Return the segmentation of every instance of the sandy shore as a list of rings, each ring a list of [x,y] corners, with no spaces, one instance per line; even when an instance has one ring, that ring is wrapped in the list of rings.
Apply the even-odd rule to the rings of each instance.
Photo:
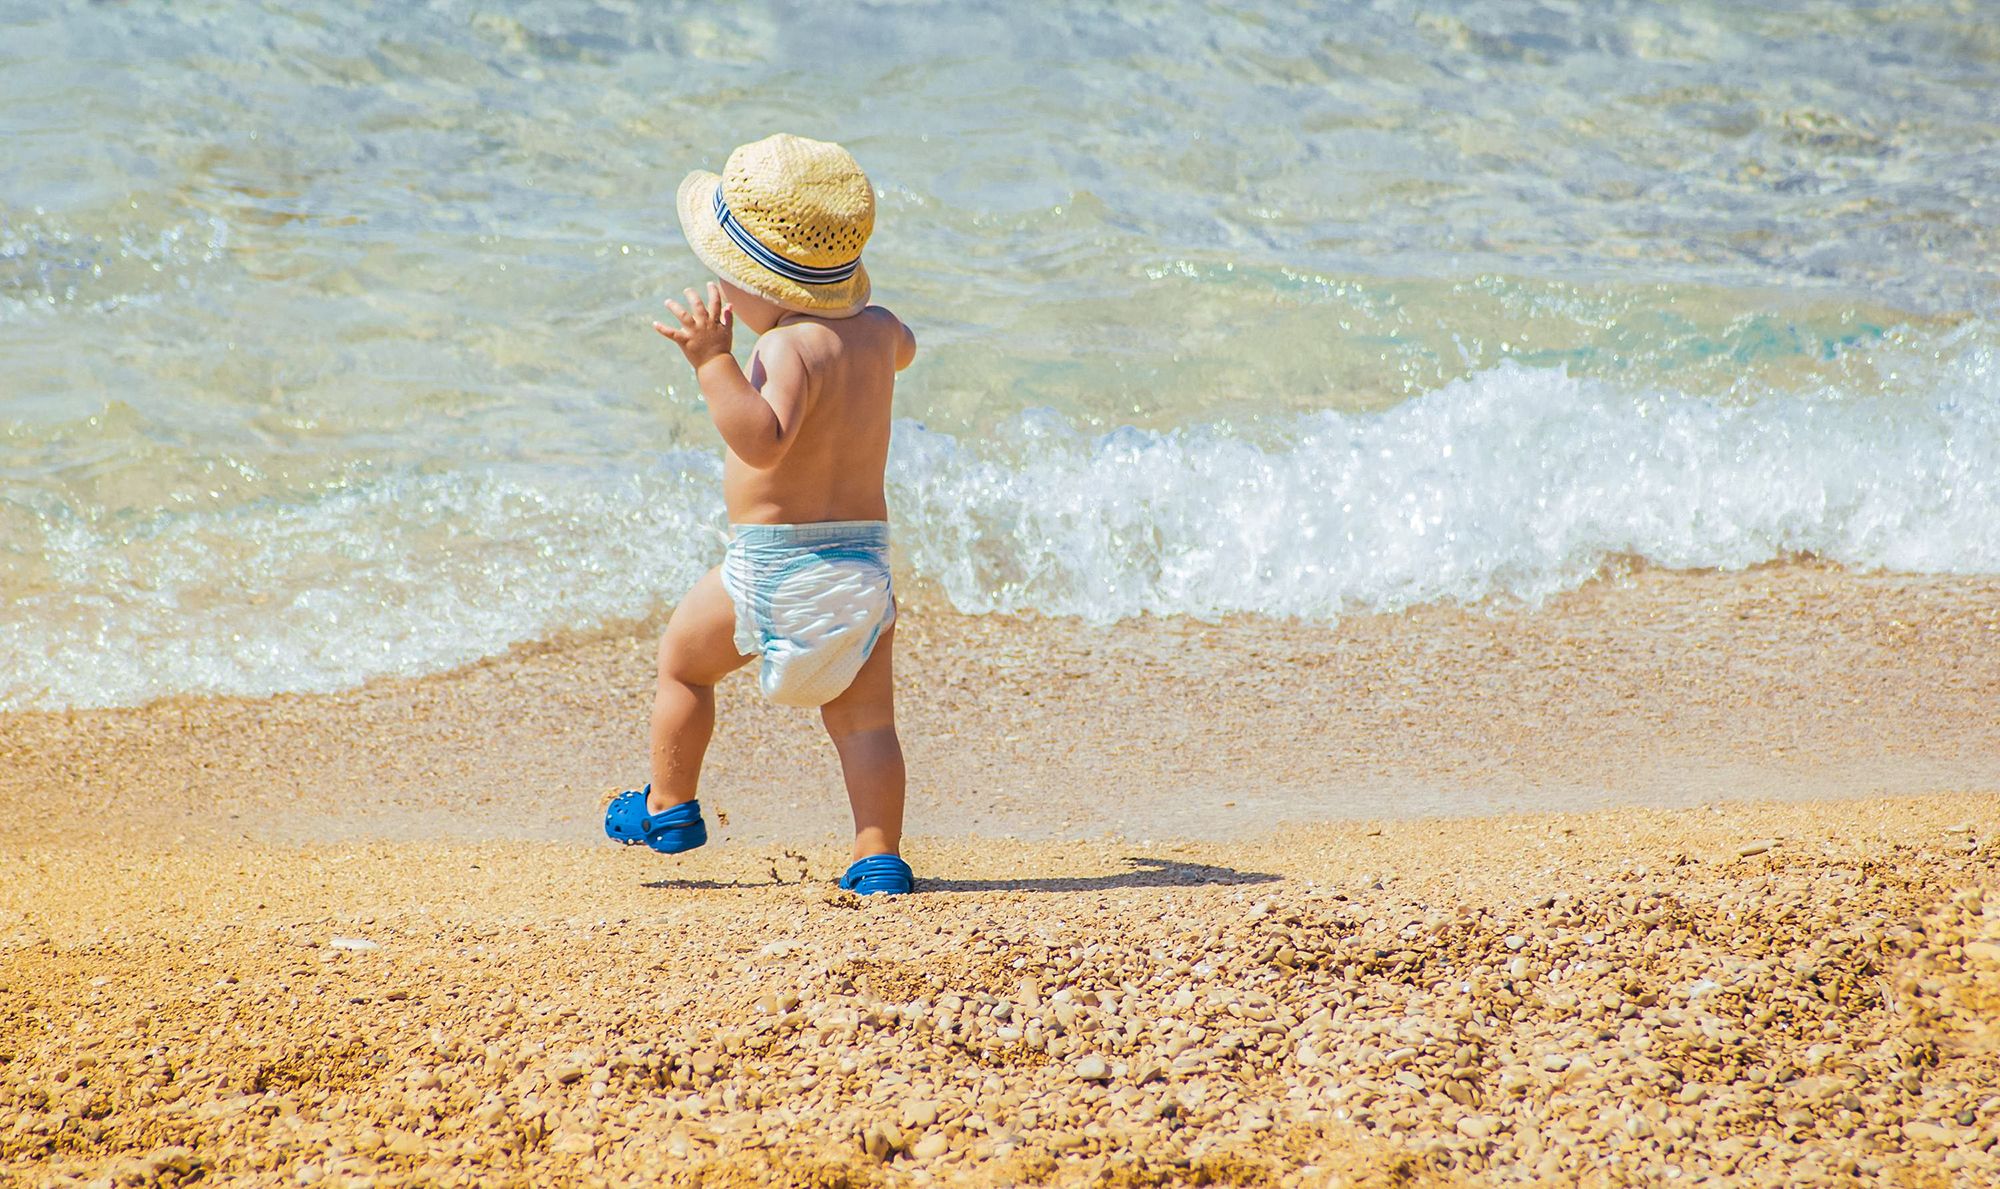
[[[1743,575],[1636,575],[1525,613],[1425,609],[1318,630],[1265,621],[1082,626],[957,617],[917,603],[902,636],[917,897],[863,902],[832,891],[845,830],[833,763],[809,716],[776,711],[729,685],[705,802],[730,818],[711,847],[674,861],[597,842],[596,801],[634,773],[650,674],[650,627],[532,647],[461,672],[327,696],[173,700],[144,708],[0,717],[0,1183],[677,1184],[1991,1183],[2000,1173],[2000,715],[2000,582],[1859,577],[1794,565]]]
[[[1431,608],[1352,619],[1331,630],[1266,620],[1147,620],[1106,627],[953,615],[914,592],[899,631],[899,712],[911,773],[911,829],[945,837],[1250,837],[1292,822],[1648,804],[2000,789],[2000,580],[1857,576],[1806,565],[1734,574],[1643,573],[1624,583],[1599,583],[1530,613]],[[11,807],[7,838],[57,840],[74,834],[80,802],[117,809],[88,813],[91,834],[300,842],[340,837],[593,840],[603,792],[640,783],[656,630],[642,625],[600,637],[540,644],[457,672],[326,696],[167,700],[142,709],[0,715],[0,803]],[[839,838],[847,825],[835,761],[812,715],[769,707],[741,675],[719,689],[720,725],[704,786],[704,804],[729,816],[725,837],[801,844]]]
[[[914,843],[930,891],[898,902],[829,892],[837,850],[739,846],[674,861],[630,851],[540,843],[213,844],[156,851],[43,845],[10,851],[0,904],[0,1174],[18,1183],[429,1184],[1342,1184],[1989,1183],[2000,1174],[2000,978],[1999,797],[1942,797],[1323,826],[1256,843]]]

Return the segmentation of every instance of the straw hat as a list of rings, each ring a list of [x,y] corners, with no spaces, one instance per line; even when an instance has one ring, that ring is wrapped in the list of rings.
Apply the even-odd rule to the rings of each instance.
[[[788,310],[838,318],[856,314],[867,304],[871,285],[859,258],[875,221],[873,186],[849,153],[838,145],[781,133],[734,149],[721,175],[699,170],[688,175],[678,187],[677,206],[680,223],[690,247],[703,264],[729,281]]]

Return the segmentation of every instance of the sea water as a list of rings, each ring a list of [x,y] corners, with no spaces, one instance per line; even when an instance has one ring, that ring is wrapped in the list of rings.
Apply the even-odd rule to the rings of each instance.
[[[917,328],[920,360],[902,377],[889,483],[900,566],[966,611],[1085,616],[1275,614],[1317,621],[1435,601],[1540,600],[1628,564],[1725,569],[1812,555],[1862,570],[2000,573],[2000,20],[1990,3],[1270,3],[719,5],[444,1],[425,4],[0,4],[0,709],[127,704],[177,692],[316,690],[455,666],[529,640],[657,612],[720,556],[719,445],[680,355],[648,329],[662,299],[703,278],[673,222],[674,185],[740,143],[782,129],[847,143],[876,183],[875,295]]]

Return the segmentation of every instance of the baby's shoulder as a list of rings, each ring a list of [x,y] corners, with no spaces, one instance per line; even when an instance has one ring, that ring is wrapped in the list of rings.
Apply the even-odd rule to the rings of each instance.
[[[801,322],[781,325],[760,336],[755,351],[767,364],[781,358],[793,361],[812,370],[840,356],[844,346],[839,335],[818,322]]]
[[[898,360],[897,366],[899,370],[908,364],[908,357],[914,353],[915,340],[913,329],[885,307],[872,305],[865,308],[860,316],[872,318],[872,337],[877,344],[887,347]]]
[[[853,316],[837,320],[813,320],[786,324],[776,328],[760,342],[769,341],[773,347],[794,353],[807,360],[829,360],[844,355],[865,353],[898,343],[909,333],[907,328],[890,310],[880,306],[869,306]]]

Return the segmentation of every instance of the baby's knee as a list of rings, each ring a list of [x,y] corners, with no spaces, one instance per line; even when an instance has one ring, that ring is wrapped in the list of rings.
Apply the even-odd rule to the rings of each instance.
[[[661,685],[674,684],[689,686],[705,685],[710,683],[697,680],[699,666],[686,641],[678,639],[670,632],[662,638],[657,655],[657,673]]]
[[[838,745],[861,736],[885,735],[888,742],[895,742],[895,728],[893,712],[886,708],[869,706],[851,707],[837,707],[831,704],[822,708],[822,721],[828,736]]]

